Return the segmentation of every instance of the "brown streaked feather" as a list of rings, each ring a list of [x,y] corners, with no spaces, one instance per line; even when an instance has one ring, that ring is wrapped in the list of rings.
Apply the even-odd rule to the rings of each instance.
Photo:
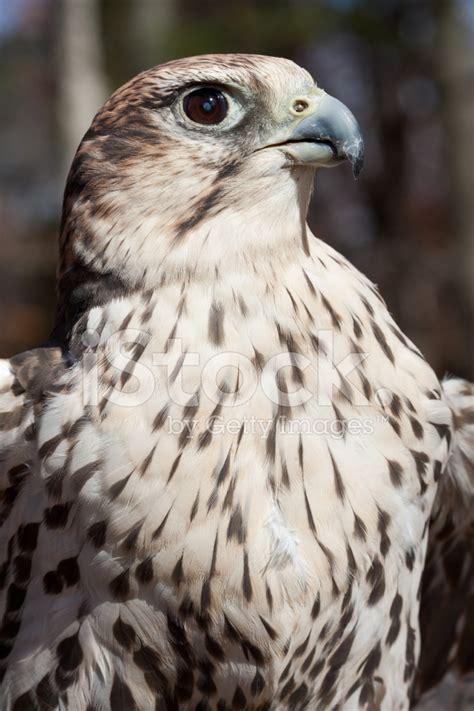
[[[421,634],[421,652],[414,693],[415,708],[435,711],[439,708],[470,709],[474,700],[474,449],[474,385],[463,380],[448,380],[443,383],[444,394],[451,408],[453,417],[452,445],[447,470],[442,477],[432,516],[425,569],[422,582],[420,616]]]

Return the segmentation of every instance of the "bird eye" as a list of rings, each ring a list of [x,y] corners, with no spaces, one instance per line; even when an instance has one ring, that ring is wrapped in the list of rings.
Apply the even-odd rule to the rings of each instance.
[[[228,103],[223,93],[215,88],[204,88],[195,89],[185,97],[183,103],[183,108],[186,115],[195,123],[207,125],[215,125],[221,123],[227,115],[228,109]]]

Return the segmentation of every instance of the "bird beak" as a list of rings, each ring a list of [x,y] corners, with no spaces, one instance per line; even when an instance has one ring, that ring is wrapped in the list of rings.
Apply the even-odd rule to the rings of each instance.
[[[337,165],[346,159],[351,163],[354,177],[359,175],[362,168],[364,156],[364,144],[358,123],[349,109],[341,102],[318,89],[319,96],[315,100],[305,101],[303,105],[308,107],[301,112],[302,118],[296,125],[292,124],[289,134],[285,139],[272,146],[282,148],[296,164],[320,167]],[[292,105],[296,106],[298,100],[294,100]]]

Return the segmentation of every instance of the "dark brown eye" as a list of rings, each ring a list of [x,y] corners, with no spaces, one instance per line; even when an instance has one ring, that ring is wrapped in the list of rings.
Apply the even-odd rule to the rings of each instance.
[[[222,122],[226,116],[228,111],[228,103],[223,93],[216,89],[212,88],[200,88],[188,94],[184,99],[183,106],[185,114],[194,122],[199,124],[212,125],[218,124]]]

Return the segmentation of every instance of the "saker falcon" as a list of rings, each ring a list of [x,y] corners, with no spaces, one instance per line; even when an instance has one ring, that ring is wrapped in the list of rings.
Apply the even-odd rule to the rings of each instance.
[[[77,151],[66,186],[61,231],[57,323],[49,343],[0,363],[1,539],[0,707],[4,711],[63,709],[78,711],[247,709],[404,710],[427,693],[431,710],[440,699],[469,698],[469,686],[460,677],[473,670],[472,528],[474,393],[470,384],[455,379],[441,384],[418,350],[396,326],[374,285],[306,227],[306,214],[316,168],[349,160],[356,175],[362,166],[363,142],[350,110],[316,86],[309,74],[288,60],[248,55],[212,55],[170,62],[139,75],[112,96],[97,115]]]

